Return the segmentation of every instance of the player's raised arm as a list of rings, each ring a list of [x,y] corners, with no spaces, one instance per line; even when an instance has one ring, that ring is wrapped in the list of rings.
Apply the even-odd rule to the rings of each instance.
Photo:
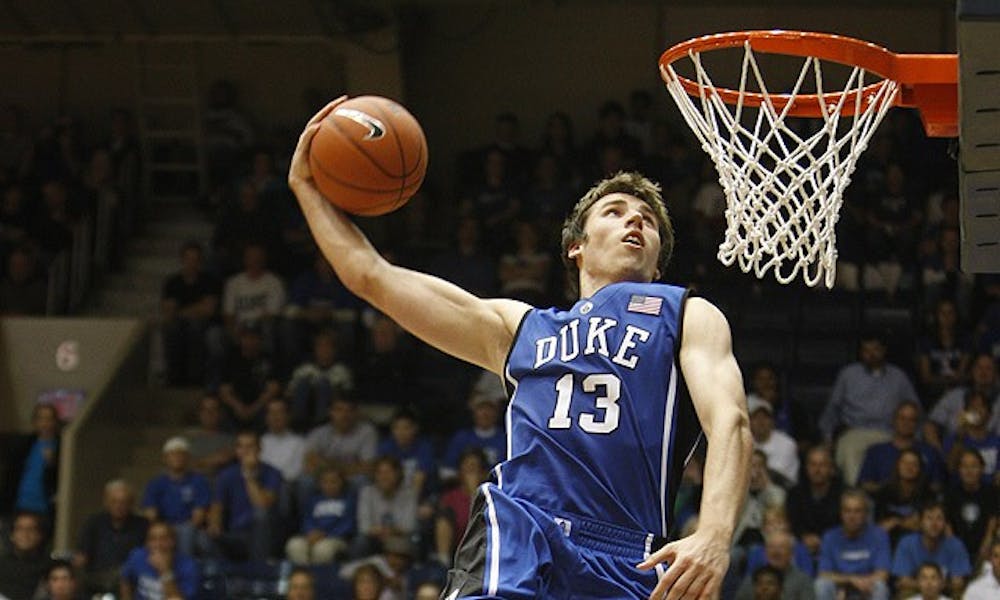
[[[344,97],[330,103],[310,120],[300,138],[291,163],[288,181],[299,202],[312,233],[320,249],[347,288],[392,318],[403,327],[424,341],[447,353],[499,374],[520,319],[530,306],[513,300],[483,300],[444,280],[390,264],[378,253],[365,236],[343,213],[328,202],[316,188],[308,162],[309,148],[322,120]]]
[[[731,336],[727,320],[715,306],[701,298],[690,298],[685,305],[680,363],[693,403],[708,441],[703,492],[697,530],[693,535],[668,544],[639,566],[646,568],[667,560],[670,564],[653,593],[652,598],[716,598],[728,565],[732,534],[747,494],[752,443],[741,374],[731,349]]]

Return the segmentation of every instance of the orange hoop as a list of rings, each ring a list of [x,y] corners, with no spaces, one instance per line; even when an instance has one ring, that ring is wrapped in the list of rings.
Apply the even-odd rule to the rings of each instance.
[[[833,34],[779,30],[755,30],[707,35],[682,42],[666,50],[659,59],[661,74],[665,81],[675,78],[689,95],[698,96],[702,90],[697,82],[676,74],[669,66],[680,58],[703,52],[748,45],[756,52],[814,58],[861,68],[899,84],[899,92],[893,102],[894,106],[918,108],[927,134],[933,137],[958,137],[958,56],[954,54],[897,54],[870,42]],[[742,92],[725,88],[716,88],[715,92],[726,104],[758,107],[769,99],[777,109],[793,116],[808,117],[822,117],[822,106],[841,106],[840,112],[845,115],[855,114],[857,98],[866,99],[874,93],[879,83],[864,87],[861,94],[838,92],[824,93],[821,99],[818,94],[763,94],[746,91]]]

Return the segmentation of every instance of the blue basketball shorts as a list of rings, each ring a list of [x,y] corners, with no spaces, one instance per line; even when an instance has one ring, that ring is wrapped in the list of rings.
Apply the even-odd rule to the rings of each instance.
[[[442,593],[441,600],[472,599],[500,599],[507,600],[548,599],[554,600],[627,599],[646,600],[663,572],[662,564],[649,571],[640,571],[634,567],[666,542],[662,538],[578,515],[549,513],[523,500],[509,496],[493,483],[481,485],[473,502],[469,524],[456,552],[455,567],[449,572],[447,584]]]

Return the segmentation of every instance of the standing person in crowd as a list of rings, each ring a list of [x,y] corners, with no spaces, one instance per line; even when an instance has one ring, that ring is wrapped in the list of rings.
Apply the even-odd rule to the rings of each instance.
[[[194,600],[199,584],[198,566],[191,557],[177,550],[174,531],[168,523],[156,522],[150,525],[146,536],[145,545],[132,550],[122,567],[119,600]]]
[[[890,569],[891,551],[888,536],[884,530],[868,521],[870,512],[867,495],[858,489],[848,489],[841,495],[841,525],[824,532],[818,567],[819,574],[815,584],[817,600],[834,600],[840,591],[856,594],[868,600],[889,600],[888,574]]]
[[[142,513],[150,522],[163,521],[172,527],[172,536],[176,538],[178,550],[186,556],[192,556],[197,552],[208,551],[208,540],[204,530],[211,499],[211,487],[206,477],[191,470],[189,445],[186,439],[178,436],[167,440],[162,448],[165,471],[146,485],[141,504]]]
[[[994,600],[1000,596],[1000,539],[995,539],[991,545],[989,559],[984,564],[982,571],[979,576],[970,583],[965,592],[962,600]]]
[[[236,435],[236,450],[237,462],[220,472],[216,479],[212,503],[209,515],[208,533],[216,542],[224,555],[258,562],[266,560],[271,555],[275,520],[275,507],[281,491],[282,479],[278,470],[260,460],[260,444],[258,435],[255,431],[245,430]]]
[[[805,479],[801,481],[787,493],[786,506],[793,533],[800,539],[814,556],[819,554],[822,535],[829,529],[837,525],[839,520],[842,486],[829,450],[826,446],[818,445],[807,450],[805,457]]]
[[[819,425],[826,442],[836,442],[836,462],[847,485],[855,485],[865,452],[870,445],[890,439],[889,431],[893,412],[900,403],[910,401],[919,405],[919,399],[911,381],[904,371],[897,366],[886,362],[886,345],[881,336],[873,332],[866,332],[860,337],[859,360],[842,368],[838,374],[829,400],[820,418]]]
[[[970,558],[974,563],[988,558],[990,541],[994,538],[1000,518],[1000,490],[984,478],[984,460],[977,450],[964,449],[959,456],[957,472],[958,480],[945,491],[944,502],[947,519],[954,533],[963,543]]]
[[[952,596],[959,597],[964,586],[965,580],[972,572],[968,554],[960,540],[947,531],[948,524],[945,517],[944,505],[932,500],[922,507],[920,513],[920,527],[919,531],[903,537],[894,552],[892,564],[892,574],[895,579],[896,592],[904,596],[918,592],[918,570],[923,563],[931,563],[939,566],[947,582],[947,589]]]
[[[15,509],[48,515],[52,514],[58,476],[60,437],[60,421],[55,406],[48,404],[38,404],[34,407],[32,416],[33,434],[26,440],[22,451],[18,451],[11,458],[12,465],[21,465],[20,477],[16,479],[16,490]]]
[[[968,385],[961,385],[951,388],[942,395],[932,410],[928,420],[923,426],[924,439],[941,450],[944,437],[955,434],[965,418],[965,398],[971,391],[983,393],[992,407],[989,428],[993,433],[1000,434],[1000,381],[997,376],[996,359],[990,353],[979,353],[972,360],[970,370],[970,380]]]
[[[926,471],[929,485],[935,490],[941,490],[945,481],[945,464],[938,449],[917,438],[921,413],[919,406],[912,402],[906,401],[897,406],[893,416],[892,438],[888,441],[874,444],[867,449],[859,474],[858,485],[867,492],[874,493],[890,479],[897,459],[902,450],[913,449],[919,454]]]
[[[673,230],[657,186],[635,173],[621,173],[597,184],[576,204],[564,227],[562,255],[581,298],[570,311],[542,311],[513,300],[484,300],[440,279],[391,265],[377,253],[361,232],[315,188],[307,158],[319,124],[336,105],[335,101],[315,116],[302,134],[288,177],[317,241],[346,286],[425,342],[503,377],[516,391],[508,413],[511,423],[507,457],[497,471],[497,483],[483,485],[447,587],[452,597],[556,593],[566,577],[595,594],[623,598],[717,594],[728,566],[730,541],[748,483],[751,442],[741,376],[732,352],[729,325],[715,306],[676,287],[651,283],[663,274],[673,246]],[[684,464],[705,433],[707,440],[706,476],[698,529],[691,535],[672,542],[654,537],[668,535],[674,524],[669,512]],[[680,374],[691,396],[676,394]],[[576,560],[552,562],[552,555],[576,555]],[[603,531],[608,540],[593,543],[587,540]],[[487,565],[500,563],[521,568],[487,569]],[[552,519],[559,515],[567,522],[564,528]],[[486,545],[489,536],[504,541]],[[557,482],[575,481],[570,489]]]
[[[118,572],[133,548],[143,545],[149,523],[145,518],[134,513],[135,495],[131,486],[123,480],[117,479],[109,482],[104,486],[103,497],[104,510],[89,517],[81,530],[79,543],[72,560],[74,567],[83,572],[85,592],[89,594],[118,592]]]
[[[10,536],[11,548],[10,553],[0,554],[0,597],[7,597],[12,600],[31,599],[39,586],[39,583],[50,567],[50,560],[45,550],[46,540],[43,517],[38,513],[22,512],[15,515]]]
[[[204,269],[203,249],[197,241],[183,244],[180,253],[181,270],[166,279],[161,291],[161,308],[163,347],[167,370],[167,382],[172,385],[191,385],[204,384],[207,376],[206,367],[208,359],[209,335],[219,336],[218,308],[221,291],[219,282]]]

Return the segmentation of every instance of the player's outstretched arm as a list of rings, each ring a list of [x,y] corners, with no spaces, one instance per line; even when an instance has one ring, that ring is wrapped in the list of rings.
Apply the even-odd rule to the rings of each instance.
[[[690,298],[685,305],[680,365],[708,443],[702,498],[697,529],[694,534],[668,544],[640,564],[639,568],[649,568],[667,561],[669,565],[650,598],[674,600],[682,598],[717,599],[729,561],[732,534],[748,491],[749,467],[752,445],[741,373],[732,352],[731,334],[726,319],[714,305],[700,298]]]
[[[322,121],[336,105],[343,101],[343,97],[330,103],[310,120],[300,138],[291,163],[288,181],[299,202],[312,233],[320,249],[347,288],[386,314],[417,337],[443,351],[499,374],[522,315],[531,307],[523,303],[511,300],[483,300],[444,280],[390,264],[375,249],[358,227],[321,195],[314,183],[308,161],[310,145]]]

